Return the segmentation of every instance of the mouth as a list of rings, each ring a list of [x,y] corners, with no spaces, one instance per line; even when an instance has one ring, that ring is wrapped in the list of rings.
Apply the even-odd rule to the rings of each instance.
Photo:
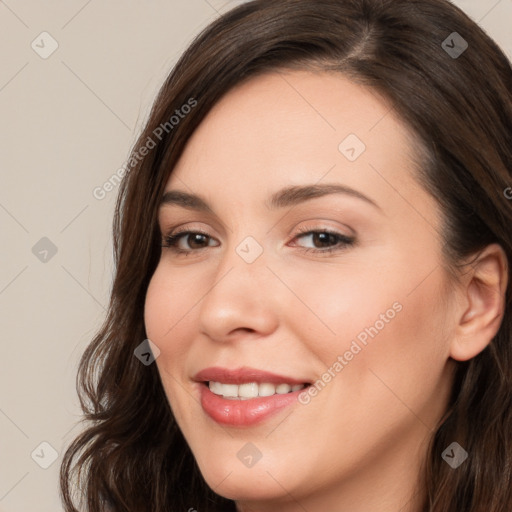
[[[283,395],[299,391],[310,385],[309,383],[299,384],[293,384],[283,383],[277,384],[266,382],[265,383],[251,382],[240,384],[231,384],[214,381],[207,381],[202,384],[208,386],[209,390],[216,395],[229,400],[248,400],[260,397],[268,397],[276,395]]]
[[[298,403],[298,396],[305,389],[310,386],[312,382],[245,367],[233,370],[217,367],[204,369],[194,377],[199,388],[200,400],[203,411],[209,418],[222,425],[238,427],[249,427],[259,423],[288,407]]]

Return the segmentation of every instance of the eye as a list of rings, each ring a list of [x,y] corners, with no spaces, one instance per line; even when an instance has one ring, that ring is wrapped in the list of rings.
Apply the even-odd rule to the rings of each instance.
[[[334,231],[326,230],[311,230],[299,229],[300,234],[295,236],[294,240],[306,239],[309,238],[314,247],[306,247],[299,245],[304,252],[325,253],[329,253],[341,251],[355,244],[355,238]],[[207,233],[199,230],[181,230],[163,237],[162,247],[169,249],[175,253],[180,254],[187,255],[193,252],[197,252],[208,247],[218,246],[214,239]]]
[[[172,234],[163,237],[162,247],[167,248],[177,253],[186,254],[200,250],[209,246],[208,242],[215,240],[204,232],[196,230],[197,231],[188,231],[184,230],[182,231],[178,231]],[[185,243],[185,247],[183,247],[183,242]]]
[[[309,238],[313,245],[313,247],[301,247],[305,252],[328,253],[341,251],[350,246],[353,246],[355,242],[354,238],[334,231],[326,230],[306,230],[298,229],[302,234],[296,236],[294,240]]]

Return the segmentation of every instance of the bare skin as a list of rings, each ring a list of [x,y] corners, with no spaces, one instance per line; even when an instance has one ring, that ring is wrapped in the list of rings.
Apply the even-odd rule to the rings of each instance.
[[[170,405],[208,485],[219,494],[236,501],[239,511],[419,512],[424,491],[417,485],[429,438],[446,409],[456,362],[474,357],[489,343],[501,323],[506,280],[506,259],[499,246],[489,246],[456,286],[443,264],[440,233],[441,212],[435,200],[416,182],[411,158],[412,140],[409,132],[382,98],[340,75],[297,71],[262,75],[233,89],[215,106],[193,135],[165,188],[202,196],[213,212],[198,211],[175,205],[162,205],[158,221],[164,236],[180,229],[208,234],[202,238],[184,235],[177,244],[187,255],[165,248],[148,290],[145,313],[147,335],[162,351],[156,362]],[[330,381],[305,405],[298,402],[255,426],[236,428],[217,424],[202,409],[193,375],[210,365],[231,368],[248,366],[314,382],[331,369]],[[339,184],[365,195],[371,202],[346,193],[324,195],[272,210],[265,205],[270,196],[286,186]],[[250,441],[263,455],[253,467],[246,467],[236,455]],[[349,161],[358,153],[338,146],[352,133],[367,147],[354,161]],[[262,253],[250,264],[236,250],[252,236],[249,252],[261,247]],[[374,333],[353,357],[346,354],[367,329]],[[352,244],[336,238],[306,233],[327,231],[354,239]],[[340,355],[345,362],[340,371],[333,368]]]

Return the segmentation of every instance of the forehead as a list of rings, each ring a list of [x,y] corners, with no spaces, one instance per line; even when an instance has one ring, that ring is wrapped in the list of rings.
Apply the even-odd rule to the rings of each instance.
[[[172,173],[166,188],[186,189],[212,198],[212,202],[230,200],[241,206],[252,200],[265,201],[272,192],[282,187],[307,183],[336,182],[361,190],[378,201],[396,201],[397,190],[406,188],[413,201],[422,192],[413,178],[412,163],[410,156],[412,135],[406,126],[396,117],[390,104],[375,92],[352,82],[339,73],[299,71],[280,71],[257,76],[233,88],[215,105],[193,134]]]
[[[245,82],[231,90],[214,106],[193,135],[189,145],[200,144],[193,139],[199,139],[204,152],[214,152],[216,156],[229,158],[233,153],[247,149],[257,149],[263,158],[268,155],[274,159],[287,150],[296,148],[299,153],[323,143],[323,147],[329,150],[337,150],[338,143],[346,134],[353,133],[370,143],[371,133],[392,109],[384,100],[368,89],[353,83],[339,73],[316,73],[304,71],[280,71],[260,75]],[[399,128],[396,121],[390,118],[385,129],[395,131]],[[243,148],[237,147],[239,143],[245,143]],[[303,144],[305,140],[309,141],[308,145]]]

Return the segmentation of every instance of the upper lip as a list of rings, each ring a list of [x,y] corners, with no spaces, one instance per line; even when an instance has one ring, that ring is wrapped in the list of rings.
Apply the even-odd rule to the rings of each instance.
[[[306,384],[310,383],[305,380],[301,380],[283,375],[248,367],[243,367],[235,369],[231,369],[220,367],[209,367],[200,371],[193,377],[195,381],[200,382],[213,381],[228,384],[241,384],[253,382],[260,383],[269,383],[278,384],[285,383],[293,385]]]

